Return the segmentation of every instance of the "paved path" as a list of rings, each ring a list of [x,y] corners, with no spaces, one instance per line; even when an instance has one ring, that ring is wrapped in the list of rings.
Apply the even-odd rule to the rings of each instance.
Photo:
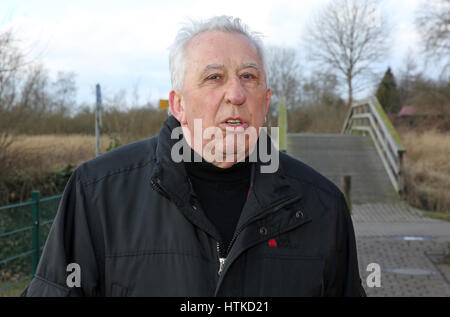
[[[441,263],[443,256],[450,254],[450,222],[426,218],[420,210],[410,207],[399,199],[392,186],[370,138],[358,136],[326,134],[288,134],[288,153],[308,164],[323,174],[340,187],[340,180],[342,175],[352,175],[351,195],[353,207],[352,217],[355,229],[361,278],[368,296],[450,296],[450,265]],[[381,270],[381,287],[368,287],[366,280],[371,272],[366,270],[369,263],[379,263]]]
[[[368,296],[450,296],[450,265],[439,263],[444,255],[450,253],[450,222],[423,217],[421,211],[402,203],[396,205],[375,203],[369,204],[354,205],[352,214],[357,242],[358,256],[360,272],[364,287]],[[365,282],[370,273],[367,269],[369,263],[378,263],[381,268],[381,288],[369,288]]]

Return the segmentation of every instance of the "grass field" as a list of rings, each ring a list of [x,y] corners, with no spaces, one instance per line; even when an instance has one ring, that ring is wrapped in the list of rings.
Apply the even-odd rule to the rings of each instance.
[[[19,135],[14,137],[14,142],[7,149],[6,156],[0,157],[0,205],[4,205],[29,200],[31,191],[37,189],[41,191],[41,195],[46,196],[56,195],[63,191],[66,180],[56,177],[60,172],[67,171],[71,171],[85,161],[95,158],[95,136],[73,134],[69,135]],[[103,136],[100,143],[101,147],[101,153],[105,153],[110,146],[115,144],[115,140],[107,136]]]
[[[417,132],[405,130],[400,130],[399,132],[407,151],[404,162],[405,168],[406,199],[411,204],[425,210],[435,212],[444,213],[443,219],[450,219],[450,133],[442,133],[434,131]],[[428,214],[433,215],[433,213]]]
[[[95,145],[96,140],[94,136],[73,134],[74,135],[33,135],[29,136],[23,135],[19,135],[12,145],[10,149],[16,160],[17,167],[23,168],[27,167],[40,170],[51,170],[65,167],[70,164],[76,166],[87,160],[91,159],[95,157]],[[100,145],[101,151],[103,154],[109,145],[110,138],[104,135],[100,140]]]

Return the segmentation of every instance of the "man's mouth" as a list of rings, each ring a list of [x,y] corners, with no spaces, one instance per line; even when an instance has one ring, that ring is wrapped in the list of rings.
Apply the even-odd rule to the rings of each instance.
[[[242,121],[238,119],[234,120],[232,119],[230,119],[226,121],[227,124],[234,125],[241,125],[242,123]]]
[[[220,124],[226,128],[233,128],[233,130],[240,129],[246,129],[248,126],[248,122],[243,119],[238,117],[239,118],[227,118],[226,120],[222,121],[222,124]]]

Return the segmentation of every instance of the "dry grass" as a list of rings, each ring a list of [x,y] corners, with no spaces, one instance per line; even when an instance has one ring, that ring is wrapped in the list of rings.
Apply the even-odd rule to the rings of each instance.
[[[21,201],[28,200],[32,190],[37,189],[41,190],[41,195],[46,196],[58,194],[63,191],[66,179],[59,176],[61,171],[68,171],[78,166],[82,163],[95,157],[95,136],[75,134],[62,135],[16,135],[12,144],[7,150],[6,157],[1,161],[0,174],[0,205],[4,205]],[[101,153],[105,153],[108,147],[112,144],[114,145],[114,140],[107,136],[103,136],[100,143],[101,147]]]
[[[450,133],[441,133],[433,130],[422,132],[417,132],[405,130],[400,130],[399,132],[407,150],[405,158],[405,174],[406,196],[409,203],[423,209],[441,212],[450,213]]]
[[[20,158],[19,166],[15,166],[20,168],[29,167],[40,170],[51,170],[63,168],[69,165],[78,166],[83,162],[95,157],[95,136],[74,134],[76,135],[22,135],[17,137],[10,149],[14,156]],[[101,152],[104,153],[110,142],[110,138],[106,136],[102,136],[100,142]]]

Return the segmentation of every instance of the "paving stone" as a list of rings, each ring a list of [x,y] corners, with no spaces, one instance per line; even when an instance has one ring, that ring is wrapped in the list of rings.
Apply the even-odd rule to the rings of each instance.
[[[422,212],[405,204],[397,204],[393,205],[378,203],[372,204],[354,205],[352,216],[357,241],[358,257],[363,285],[368,296],[446,296],[450,296],[450,288],[449,279],[450,265],[440,264],[430,259],[429,253],[440,255],[448,254],[450,238],[450,222],[424,217]],[[371,288],[367,286],[366,279],[371,272],[366,271],[367,265],[371,263],[378,263],[381,268],[381,288]]]

